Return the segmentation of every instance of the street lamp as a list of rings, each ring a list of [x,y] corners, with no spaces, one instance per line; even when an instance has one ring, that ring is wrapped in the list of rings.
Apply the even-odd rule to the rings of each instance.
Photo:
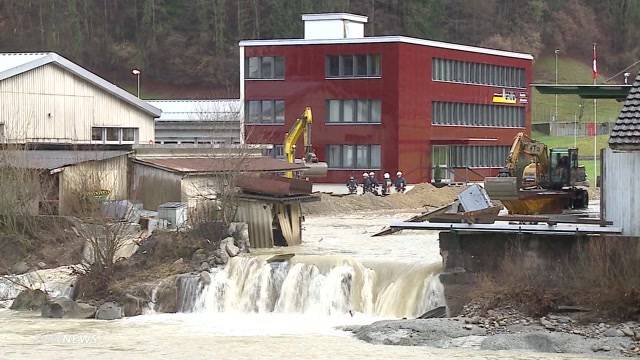
[[[140,97],[140,77],[141,71],[137,69],[133,69],[132,72],[133,75],[136,75],[137,79],[137,95],[139,99]]]
[[[558,55],[561,49],[557,48],[556,48],[554,52],[555,54],[555,84],[557,87],[558,83]],[[558,115],[558,96],[559,95],[555,94],[555,112],[554,121],[557,121]]]

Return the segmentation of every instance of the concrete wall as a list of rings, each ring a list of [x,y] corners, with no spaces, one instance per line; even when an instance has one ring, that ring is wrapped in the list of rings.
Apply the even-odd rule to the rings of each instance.
[[[67,167],[59,174],[59,212],[63,215],[69,214],[73,208],[73,202],[77,200],[78,195],[101,190],[109,190],[108,198],[114,200],[128,199],[128,190],[129,186],[128,181],[128,155],[121,156],[101,161],[90,161]]]
[[[471,300],[471,295],[477,280],[486,275],[496,274],[501,271],[501,267],[506,256],[510,256],[512,249],[519,256],[523,256],[521,264],[522,270],[543,268],[554,263],[571,257],[578,244],[583,244],[591,238],[584,236],[568,236],[537,234],[486,232],[474,233],[447,231],[442,231],[439,236],[440,250],[443,260],[443,271],[439,278],[443,285],[448,308],[451,316],[459,314],[463,306]]]
[[[164,203],[182,201],[182,177],[177,174],[157,168],[133,163],[130,198],[143,203],[144,209],[153,210],[157,210],[158,206]]]
[[[154,117],[142,111],[53,64],[49,64],[12,77],[0,82],[0,123],[4,125],[4,136],[7,142],[22,143],[26,142],[71,143],[91,144],[91,127],[127,127],[138,128],[139,143],[149,143],[155,141],[154,126]]]
[[[614,225],[622,227],[624,235],[640,236],[640,194],[640,178],[637,173],[640,168],[640,152],[617,152],[607,148],[604,153],[602,188],[603,195],[601,201],[601,206],[604,213],[603,217],[609,221],[613,221]]]

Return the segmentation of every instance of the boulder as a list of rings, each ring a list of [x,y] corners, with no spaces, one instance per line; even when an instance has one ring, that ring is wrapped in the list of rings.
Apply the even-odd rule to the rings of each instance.
[[[58,297],[50,300],[41,306],[41,316],[48,318],[74,318],[79,319],[92,318],[96,312],[96,308],[91,305],[83,303],[78,303],[66,297]]]
[[[106,302],[101,305],[98,309],[95,314],[95,318],[101,320],[112,320],[121,319],[123,310],[118,304],[111,302]]]
[[[618,337],[625,336],[625,335],[622,331],[615,328],[609,328],[604,332],[604,336],[609,337]]]
[[[211,277],[208,271],[202,271],[200,274],[200,279],[201,283],[205,285],[209,285],[211,282]]]
[[[15,310],[23,310],[30,311],[39,310],[47,301],[47,294],[40,290],[26,289],[21,291],[10,306],[10,309]]]
[[[211,260],[208,262],[218,265],[224,265],[228,262],[229,258],[229,256],[226,251],[226,249],[218,249],[213,252],[212,261]]]
[[[173,262],[172,265],[172,266],[176,267],[178,266],[182,266],[184,264],[184,260],[183,258],[179,258],[179,259]]]
[[[11,267],[11,272],[18,275],[26,273],[29,271],[29,267],[26,262],[22,261],[20,261],[16,263]]]
[[[238,222],[236,223],[230,223],[228,230],[229,236],[232,236],[234,238],[235,242],[240,249],[240,252],[244,253],[249,252],[250,243],[249,238],[248,224],[243,222]]]
[[[234,240],[231,236],[222,240],[220,245],[220,249],[225,250],[226,252],[229,257],[233,257],[237,256],[240,252],[240,249],[234,244]]]
[[[140,297],[127,293],[121,300],[123,305],[122,308],[124,315],[128,317],[142,315],[146,306],[147,308],[148,301]]]
[[[204,261],[206,262],[202,262],[200,266],[200,271],[207,271],[211,268],[208,262]]]
[[[37,264],[38,268],[43,269],[47,268],[47,264],[43,262],[38,262]]]
[[[171,276],[171,277],[163,279],[158,286],[156,293],[155,309],[157,312],[168,313],[173,313],[177,312],[177,295],[176,276]]]
[[[207,259],[207,254],[205,250],[203,249],[198,249],[193,253],[192,257],[192,261],[197,264],[199,264],[203,262]]]
[[[621,331],[625,336],[632,337],[634,336],[634,331],[630,329],[631,328],[625,326],[625,327],[622,328]]]

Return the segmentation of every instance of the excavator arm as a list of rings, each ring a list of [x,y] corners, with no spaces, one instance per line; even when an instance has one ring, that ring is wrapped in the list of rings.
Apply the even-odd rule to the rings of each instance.
[[[533,140],[525,134],[520,131],[515,138],[506,161],[505,167],[509,175],[517,178],[521,180],[523,175],[522,171],[527,165],[533,161],[536,165],[536,183],[544,182],[548,180],[548,174],[549,164],[548,149],[546,145],[540,142]]]
[[[288,163],[295,163],[295,153],[296,145],[302,135],[303,136],[304,148],[304,156],[303,161],[306,165],[305,176],[325,176],[327,172],[327,164],[323,162],[319,162],[313,150],[311,139],[311,126],[313,119],[311,107],[307,106],[299,118],[298,117],[291,127],[289,131],[285,136],[283,147],[284,154]],[[293,179],[293,171],[288,171],[285,176]]]
[[[284,145],[283,143],[284,154],[288,163],[294,163],[295,159],[295,151],[296,145],[301,135],[304,136],[305,156],[307,152],[311,152],[311,142],[310,137],[311,125],[313,121],[312,112],[310,107],[306,107],[304,111],[300,117],[296,119],[289,131],[285,136]]]

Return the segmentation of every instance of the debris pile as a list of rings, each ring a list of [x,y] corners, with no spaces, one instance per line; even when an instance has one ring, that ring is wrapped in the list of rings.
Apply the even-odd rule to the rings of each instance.
[[[429,207],[439,207],[454,200],[462,189],[458,187],[449,187],[437,188],[428,183],[416,185],[410,190],[405,193],[396,193],[386,196],[376,196],[369,193],[362,195],[349,195],[339,196],[328,194],[321,194],[321,201],[317,202],[303,204],[303,211],[307,214],[331,214],[350,213],[356,211],[379,210],[406,209],[413,209]]]

